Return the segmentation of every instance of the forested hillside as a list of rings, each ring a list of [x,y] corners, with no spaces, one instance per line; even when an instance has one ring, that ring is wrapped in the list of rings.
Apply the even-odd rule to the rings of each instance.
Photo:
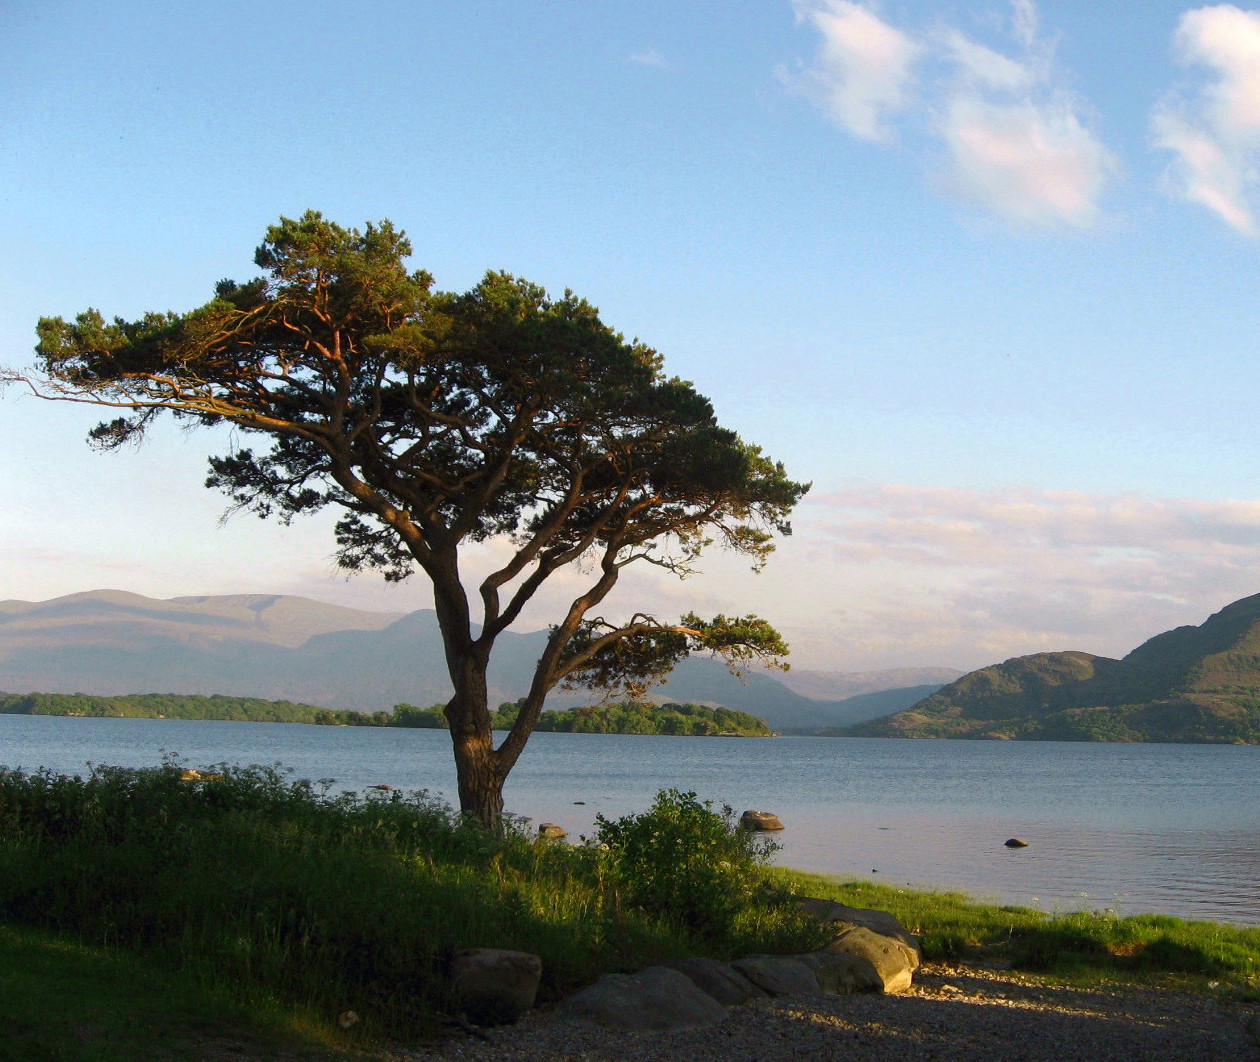
[[[1260,743],[1260,594],[1232,603],[1199,626],[1184,626],[1152,638],[1120,660],[1078,652],[1041,653],[1012,659],[968,674],[902,712],[849,729],[856,736],[1216,743]]]
[[[105,697],[77,694],[0,694],[0,714],[127,718],[214,720],[332,725],[445,728],[447,724],[440,705],[424,708],[399,703],[392,711],[361,712],[347,709],[336,710],[292,702],[215,695],[145,694]],[[537,727],[538,731],[693,736],[773,736],[764,721],[742,712],[693,704],[625,702],[615,704],[559,710],[544,713]],[[518,709],[515,703],[503,703],[493,716],[497,729],[509,729]]]

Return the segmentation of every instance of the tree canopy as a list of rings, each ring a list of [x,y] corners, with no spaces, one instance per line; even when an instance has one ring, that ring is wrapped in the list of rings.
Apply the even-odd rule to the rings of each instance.
[[[570,292],[553,299],[541,287],[504,272],[490,272],[467,293],[437,292],[427,271],[408,271],[409,241],[388,221],[348,230],[310,211],[269,228],[254,258],[264,275],[244,282],[220,281],[210,302],[186,313],[150,313],[132,322],[88,310],[72,320],[41,319],[35,372],[6,374],[50,398],[117,407],[122,414],[94,428],[90,441],[107,450],[136,439],[163,413],[195,425],[232,425],[243,439],[261,441],[212,459],[208,485],[226,492],[234,507],[285,520],[332,505],[342,511],[336,529],[337,561],[348,570],[378,569],[386,579],[401,580],[418,568],[431,580],[454,693],[448,709],[464,808],[490,822],[498,815],[503,781],[537,722],[547,692],[559,684],[639,690],[692,651],[711,651],[738,665],[757,658],[776,662],[788,650],[773,627],[757,616],[609,619],[595,612],[629,564],[650,564],[680,576],[691,574],[703,550],[716,544],[762,567],[807,486],[790,480],[782,466],[717,422],[710,402],[685,381],[665,375],[658,352],[605,326],[594,306]],[[494,644],[553,573],[573,565],[590,577],[556,621],[515,724],[499,748],[493,747],[484,673]],[[506,562],[471,587],[459,564],[464,547],[493,538],[510,544]]]

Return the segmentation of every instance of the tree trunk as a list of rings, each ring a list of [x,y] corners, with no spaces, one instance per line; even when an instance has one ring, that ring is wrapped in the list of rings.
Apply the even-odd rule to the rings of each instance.
[[[452,735],[460,808],[463,813],[489,829],[497,831],[502,825],[504,775],[499,766],[493,747],[493,739],[488,727],[482,734],[471,729],[457,731],[452,720]]]
[[[455,693],[444,711],[450,727],[456,769],[460,811],[482,825],[496,831],[501,827],[503,807],[502,792],[507,773],[501,758],[495,750],[489,710],[486,672],[488,663],[485,653],[471,652],[460,654],[448,652],[448,659],[455,658],[451,670]]]

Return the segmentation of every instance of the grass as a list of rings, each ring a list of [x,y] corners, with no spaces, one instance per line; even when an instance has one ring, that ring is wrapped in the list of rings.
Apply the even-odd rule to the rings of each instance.
[[[919,892],[766,868],[759,852],[691,794],[663,793],[647,813],[600,826],[604,846],[542,843],[510,829],[499,837],[467,824],[422,793],[338,794],[270,768],[217,768],[211,780],[185,781],[177,763],[145,769],[98,768],[88,779],[0,771],[0,1058],[97,1062],[108,1059],[209,1057],[196,1044],[245,1042],[253,1056],[348,1057],[390,1040],[413,1042],[437,1035],[454,1007],[446,993],[445,966],[464,947],[504,947],[534,952],[544,961],[540,1002],[552,1002],[607,971],[630,970],[686,954],[731,955],[810,950],[824,939],[788,900],[793,893],[890,911],[920,938],[927,958],[992,963],[1074,979],[1116,978],[1217,989],[1260,999],[1260,931],[1157,917],[1118,918],[1109,913],[1052,915],[1024,908],[977,904],[958,894]],[[347,1033],[337,1021],[348,1010],[362,1020]]]
[[[799,894],[831,898],[850,905],[880,909],[894,914],[919,940],[927,959],[997,965],[1079,982],[1116,980],[1222,991],[1248,999],[1260,999],[1260,929],[1152,915],[1120,916],[1110,911],[1051,914],[1025,907],[979,903],[959,893],[904,889],[862,881],[847,882],[820,875],[776,869],[770,872],[783,887]]]
[[[93,947],[62,934],[11,924],[0,924],[0,1060],[16,1062],[130,1062],[137,1059],[163,1060],[206,1059],[208,1051],[221,1050],[225,1056],[247,1053],[254,1058],[344,1059],[357,1057],[339,1030],[298,1009],[262,1005],[246,1006],[206,986],[184,972],[163,968],[126,949]]]
[[[467,947],[506,947],[539,954],[545,971],[539,1001],[553,1001],[609,970],[629,970],[687,954],[728,954],[809,948],[818,931],[780,898],[753,896],[720,925],[692,918],[685,904],[653,910],[635,902],[634,871],[599,847],[538,842],[510,829],[499,837],[466,823],[424,794],[376,793],[366,798],[287,778],[277,768],[217,768],[211,780],[187,781],[175,763],[147,769],[98,768],[87,779],[0,771],[0,924],[51,931],[108,954],[127,953],[162,971],[174,971],[212,996],[243,1007],[275,1007],[313,1016],[326,1030],[347,1010],[358,1014],[361,1037],[412,1040],[433,1035],[453,1010],[444,973],[452,953]],[[704,879],[722,889],[722,874]]]

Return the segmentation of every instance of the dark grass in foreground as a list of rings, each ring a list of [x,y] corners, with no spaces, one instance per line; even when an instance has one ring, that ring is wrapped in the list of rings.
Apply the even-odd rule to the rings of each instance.
[[[89,946],[63,934],[11,924],[0,924],[0,1059],[4,1062],[132,1062],[139,1059],[176,1061],[241,1056],[257,1059],[355,1059],[357,1053],[344,1051],[344,1040],[317,1018],[295,1007],[245,1006],[183,971],[158,966],[127,949]]]
[[[88,779],[0,772],[0,988],[0,1059],[15,1045],[61,1044],[42,1055],[33,1047],[13,1057],[94,1061],[118,1057],[180,1058],[203,1027],[258,1043],[299,1043],[304,1051],[425,1038],[440,1031],[451,1006],[443,971],[452,952],[475,945],[531,950],[543,958],[542,1003],[552,1002],[607,971],[634,969],[678,955],[802,951],[821,944],[820,931],[795,912],[788,893],[834,897],[850,904],[889,910],[921,938],[927,958],[993,963],[1074,978],[1124,978],[1259,995],[1260,931],[1164,918],[1046,914],[1022,908],[977,905],[956,894],[915,892],[764,868],[765,846],[690,794],[667,791],[643,814],[600,824],[593,844],[537,843],[517,831],[494,837],[420,794],[335,794],[326,786],[289,781],[276,768],[220,769],[221,778],[190,782],[172,762],[150,769],[99,768]],[[109,1053],[116,1034],[141,1038],[133,1053]],[[362,1019],[347,1034],[336,1020],[348,1010]]]
[[[177,764],[145,769],[96,768],[87,779],[0,771],[0,923],[54,931],[93,947],[134,954],[235,1005],[301,1011],[334,1030],[338,1016],[354,1010],[358,1036],[411,1039],[432,1034],[454,1009],[443,974],[451,954],[465,947],[505,947],[537,953],[544,963],[540,1002],[553,1001],[609,970],[629,970],[683,954],[721,955],[807,948],[817,941],[817,929],[763,885],[757,842],[689,794],[663,793],[650,812],[600,826],[606,843],[575,846],[534,841],[510,829],[499,837],[465,822],[423,794],[333,794],[329,787],[288,780],[276,768],[219,768],[212,780],[185,781]]]

